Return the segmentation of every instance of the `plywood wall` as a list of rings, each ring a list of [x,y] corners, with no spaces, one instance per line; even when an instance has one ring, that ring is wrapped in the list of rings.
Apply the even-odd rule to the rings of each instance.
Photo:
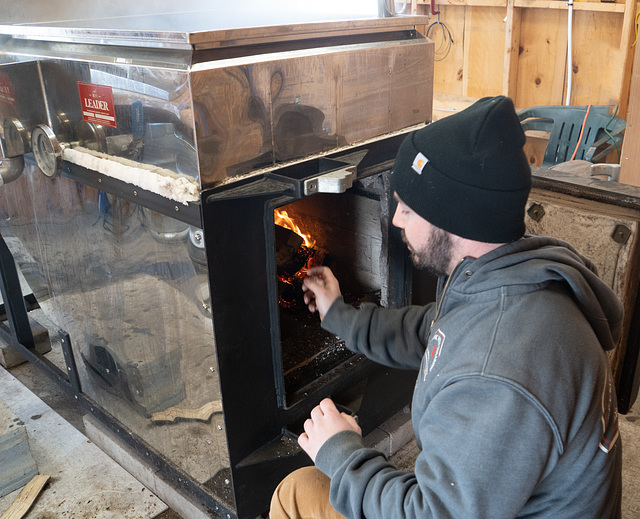
[[[476,98],[488,95],[506,94],[512,97],[518,107],[548,104],[564,104],[566,99],[568,13],[565,1],[556,0],[448,0],[438,6],[441,22],[445,24],[451,33],[453,41],[449,54],[435,64],[434,91],[442,94],[466,96]],[[573,14],[572,90],[571,101],[572,105],[594,104],[619,105],[622,112],[626,112],[632,60],[633,27],[636,8],[635,0],[621,0],[616,3],[590,2],[576,2]],[[418,14],[428,14],[429,6],[418,0],[417,9]],[[435,31],[436,50],[440,33]],[[436,22],[438,17],[432,16],[431,21]]]

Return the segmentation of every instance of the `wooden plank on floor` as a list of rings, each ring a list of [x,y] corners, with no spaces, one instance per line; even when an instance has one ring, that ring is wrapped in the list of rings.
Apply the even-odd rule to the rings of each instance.
[[[0,519],[20,519],[25,516],[44,487],[50,478],[49,476],[43,475],[35,475],[28,484],[24,486],[10,506],[0,517]]]

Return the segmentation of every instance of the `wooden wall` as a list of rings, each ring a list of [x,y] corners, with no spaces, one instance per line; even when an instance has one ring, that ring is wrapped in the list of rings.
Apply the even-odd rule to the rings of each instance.
[[[439,20],[451,31],[453,42],[448,55],[435,63],[434,91],[438,93],[476,98],[488,95],[506,94],[513,98],[516,106],[523,108],[528,106],[565,103],[567,83],[567,57],[568,8],[566,0],[445,0],[435,6],[440,12]],[[572,66],[571,105],[596,104],[619,105],[621,113],[626,113],[632,65],[636,0],[618,0],[614,3],[595,1],[575,1],[573,11]],[[414,9],[419,14],[429,14],[429,5],[422,0],[415,0]],[[437,50],[441,32],[433,32]],[[431,16],[432,23],[437,21],[437,16]]]

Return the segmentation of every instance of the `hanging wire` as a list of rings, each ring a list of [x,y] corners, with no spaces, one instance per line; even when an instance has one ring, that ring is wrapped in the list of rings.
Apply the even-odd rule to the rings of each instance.
[[[447,57],[451,49],[453,42],[452,36],[448,28],[444,23],[440,21],[440,13],[438,10],[437,15],[437,20],[427,27],[426,35],[429,39],[433,40],[436,45],[435,46],[434,61],[442,61]]]

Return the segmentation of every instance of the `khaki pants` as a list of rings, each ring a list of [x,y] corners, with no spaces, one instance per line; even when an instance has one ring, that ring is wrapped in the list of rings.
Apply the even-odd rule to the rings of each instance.
[[[333,509],[329,502],[330,479],[316,467],[304,467],[291,473],[279,484],[273,495],[269,515],[269,519],[346,519]]]

